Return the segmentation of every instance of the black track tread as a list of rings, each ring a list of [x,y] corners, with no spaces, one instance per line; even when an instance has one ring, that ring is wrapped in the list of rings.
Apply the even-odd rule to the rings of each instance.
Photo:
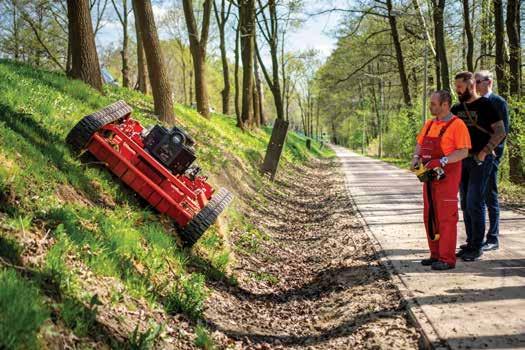
[[[217,219],[220,214],[229,204],[233,199],[233,195],[228,190],[221,188],[217,193],[212,196],[212,198],[204,208],[180,231],[181,238],[185,247],[192,247],[203,234]]]
[[[112,123],[124,117],[132,112],[132,108],[124,101],[120,100],[92,114],[83,117],[71,130],[66,137],[66,143],[69,145],[72,152],[78,154],[86,147],[93,134],[105,125]]]

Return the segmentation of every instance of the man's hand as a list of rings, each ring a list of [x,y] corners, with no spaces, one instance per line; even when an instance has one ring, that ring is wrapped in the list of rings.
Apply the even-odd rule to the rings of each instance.
[[[440,159],[432,159],[425,164],[425,168],[430,170],[436,168],[442,168],[442,165]]]
[[[479,152],[476,156],[477,159],[483,162],[485,159],[487,155],[488,154],[484,152],[486,151],[483,151],[483,150]]]
[[[416,155],[414,155],[411,162],[411,170],[414,170],[418,168],[419,166],[420,161],[420,157]]]

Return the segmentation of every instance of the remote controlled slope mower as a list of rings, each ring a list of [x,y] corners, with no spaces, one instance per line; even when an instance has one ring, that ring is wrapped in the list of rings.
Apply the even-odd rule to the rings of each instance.
[[[66,141],[74,153],[78,154],[86,150],[103,163],[118,177],[129,186],[159,212],[173,218],[185,246],[192,246],[216,220],[218,216],[232,200],[232,195],[225,189],[221,189],[215,194],[206,177],[198,175],[200,168],[192,164],[195,160],[194,141],[182,128],[174,127],[170,130],[158,124],[149,129],[144,128],[140,123],[130,117],[132,108],[123,101],[118,101],[99,111],[80,120],[67,135]]]

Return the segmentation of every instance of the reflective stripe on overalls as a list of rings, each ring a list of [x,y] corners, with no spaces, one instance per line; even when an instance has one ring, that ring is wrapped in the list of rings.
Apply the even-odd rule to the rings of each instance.
[[[455,253],[457,234],[458,210],[458,199],[457,199],[461,177],[461,162],[457,162],[448,164],[444,167],[445,175],[444,179],[423,183],[424,209],[424,219],[428,242],[432,258],[445,262],[454,267],[456,260]],[[423,163],[424,164],[432,159],[439,159],[445,156],[441,147],[441,139],[449,127],[458,117],[454,116],[441,128],[438,137],[430,137],[428,134],[433,125],[434,121],[431,122],[426,131],[421,144],[421,151],[420,155]]]

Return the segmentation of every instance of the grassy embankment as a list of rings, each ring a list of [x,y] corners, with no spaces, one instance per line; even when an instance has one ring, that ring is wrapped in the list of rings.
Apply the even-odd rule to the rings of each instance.
[[[276,186],[258,173],[257,166],[262,161],[270,130],[242,133],[235,126],[235,118],[215,114],[207,121],[191,109],[180,105],[175,107],[179,123],[197,140],[198,163],[216,187],[223,186],[232,190],[237,197],[223,217],[222,224],[213,226],[191,251],[180,249],[171,223],[157,214],[116,179],[101,165],[82,162],[71,155],[64,142],[65,135],[80,118],[119,99],[127,101],[134,109],[133,116],[148,126],[154,123],[151,98],[126,89],[107,87],[104,97],[78,81],[72,81],[64,76],[5,61],[0,62],[0,348],[31,348],[52,345],[56,334],[70,333],[89,344],[92,339],[129,348],[151,344],[162,330],[153,321],[137,322],[133,332],[115,337],[107,332],[99,321],[100,309],[109,306],[133,309],[130,300],[137,300],[151,308],[160,308],[167,314],[182,314],[197,324],[202,314],[202,306],[207,294],[206,279],[224,278],[235,284],[235,276],[229,273],[236,247],[228,244],[229,231],[239,230],[256,239],[258,230],[248,222],[243,214],[243,207],[251,204],[258,196],[256,189],[265,186]],[[320,149],[316,143],[310,152],[305,148],[305,139],[290,132],[280,168],[306,160],[313,156],[330,156],[330,151]],[[209,347],[206,329],[196,325],[196,345]],[[122,320],[124,325],[134,320]]]

